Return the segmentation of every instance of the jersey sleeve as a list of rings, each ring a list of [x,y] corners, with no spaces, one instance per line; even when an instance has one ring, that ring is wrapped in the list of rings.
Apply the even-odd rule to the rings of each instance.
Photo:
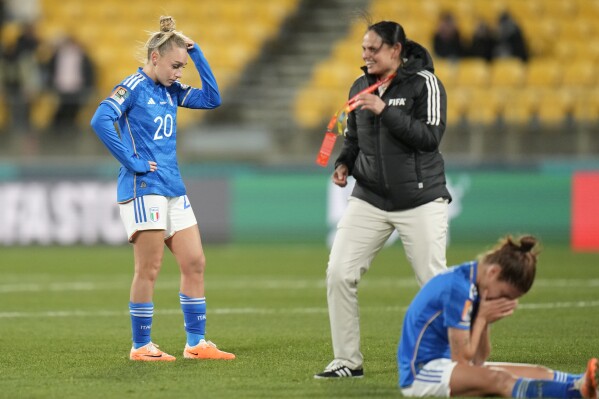
[[[197,109],[212,109],[218,107],[221,103],[221,98],[219,89],[214,75],[208,62],[199,46],[196,43],[193,48],[188,51],[189,55],[193,62],[200,76],[202,84],[201,89],[191,87],[176,81],[171,88],[177,92],[176,98],[178,98],[178,105],[182,107]]]
[[[447,297],[444,303],[445,327],[469,330],[471,326],[474,303],[474,299],[471,294],[477,287],[472,287],[472,283],[469,281],[464,281],[457,278],[458,274],[454,272],[454,280],[452,284]]]
[[[133,102],[134,96],[134,90],[138,83],[145,78],[140,74],[136,74],[127,78],[113,89],[112,94],[104,100],[102,102],[112,107],[116,112],[119,118],[127,110]]]
[[[99,106],[91,120],[91,125],[97,135],[115,158],[126,168],[136,173],[145,173],[150,171],[150,166],[147,160],[139,158],[132,148],[128,147],[120,138],[114,125],[115,121],[119,118],[118,110],[113,106],[112,102],[105,100]]]

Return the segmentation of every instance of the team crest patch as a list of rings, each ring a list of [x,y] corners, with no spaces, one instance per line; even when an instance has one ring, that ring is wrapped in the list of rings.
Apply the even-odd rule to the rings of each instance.
[[[118,86],[113,92],[110,97],[111,98],[117,102],[118,104],[122,105],[124,102],[128,97],[130,93],[129,92],[126,88],[122,86]]]
[[[159,212],[159,208],[157,207],[151,207],[149,210],[150,220],[153,222],[158,222],[159,220],[160,215]]]
[[[180,86],[182,90],[186,90],[190,88],[190,86],[186,84],[180,83]]]

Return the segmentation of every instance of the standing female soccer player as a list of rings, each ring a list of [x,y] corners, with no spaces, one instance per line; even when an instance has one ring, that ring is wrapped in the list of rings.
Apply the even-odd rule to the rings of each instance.
[[[527,235],[516,242],[509,237],[502,240],[497,247],[483,255],[480,259],[457,266],[431,279],[418,293],[409,307],[405,316],[398,352],[399,382],[403,395],[408,397],[491,396],[522,398],[597,398],[597,358],[589,359],[585,375],[575,375],[534,365],[486,362],[491,352],[490,324],[512,314],[516,307],[518,298],[528,292],[534,281],[537,261],[536,238]]]
[[[327,294],[334,358],[316,378],[363,377],[363,356],[360,350],[360,333],[357,289],[363,274],[367,272],[372,261],[394,230],[398,231],[404,250],[419,283],[423,284],[436,274],[446,269],[446,244],[448,217],[448,204],[451,198],[446,186],[443,158],[439,150],[446,123],[446,94],[443,85],[435,75],[431,56],[424,47],[408,39],[401,25],[391,21],[382,21],[368,26],[362,42],[363,74],[354,83],[350,90],[350,98],[356,97],[357,108],[348,114],[347,127],[341,152],[336,161],[332,180],[337,186],[346,187],[350,175],[355,178],[356,183],[343,216],[339,222],[330,254],[327,271]],[[364,92],[367,88],[379,90],[372,93]]]
[[[197,109],[213,109],[220,105],[221,97],[213,73],[199,46],[186,36],[174,30],[175,24],[171,17],[160,17],[160,32],[152,34],[147,43],[147,61],[145,66],[116,86],[111,95],[101,103],[90,123],[99,137],[121,165],[118,181],[117,199],[120,205],[120,212],[130,241],[133,245],[135,266],[129,304],[132,326],[133,345],[129,359],[141,361],[175,361],[174,357],[160,350],[151,340],[150,336],[154,306],[152,300],[155,282],[161,267],[165,243],[178,262],[181,274],[179,294],[187,339],[183,354],[185,358],[202,359],[234,359],[235,355],[221,351],[210,341],[205,340],[206,304],[204,289],[205,257],[196,220],[181,177],[176,156],[176,118],[178,106]],[[189,55],[201,77],[202,89],[192,88],[179,82]],[[120,132],[115,131],[114,122],[118,123]]]

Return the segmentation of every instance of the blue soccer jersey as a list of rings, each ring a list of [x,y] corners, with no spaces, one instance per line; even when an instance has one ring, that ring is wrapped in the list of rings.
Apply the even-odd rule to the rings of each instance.
[[[220,105],[221,99],[216,81],[208,63],[197,44],[188,53],[200,75],[203,89],[192,88],[177,81],[168,87],[154,81],[139,68],[138,72],[126,78],[114,88],[112,94],[101,103],[92,120],[92,126],[102,141],[121,164],[118,181],[117,202],[123,203],[144,195],[151,194],[173,197],[185,195],[186,191],[179,169],[176,153],[177,119],[177,107],[200,109],[211,109]],[[149,173],[149,161],[156,161],[157,171]],[[114,126],[115,121],[118,125],[119,133]]]
[[[402,388],[412,385],[416,375],[425,364],[432,360],[442,358],[451,358],[450,347],[448,337],[448,328],[453,328],[469,330],[475,310],[478,306],[479,299],[476,283],[477,262],[469,262],[449,269],[445,272],[437,275],[427,282],[415,297],[408,309],[404,318],[402,332],[397,357],[399,368],[400,379],[399,383]]]

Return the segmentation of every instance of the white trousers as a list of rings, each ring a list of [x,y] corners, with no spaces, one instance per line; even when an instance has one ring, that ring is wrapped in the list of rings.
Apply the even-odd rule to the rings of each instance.
[[[327,271],[327,298],[335,363],[340,363],[352,369],[362,368],[363,356],[360,350],[360,333],[357,288],[363,274],[368,270],[373,259],[383,246],[394,230],[398,231],[407,257],[415,273],[418,283],[422,285],[435,275],[446,269],[446,243],[448,223],[448,201],[441,198],[412,209],[390,212],[381,210],[360,199],[350,197],[346,211],[339,222],[330,255]]]

